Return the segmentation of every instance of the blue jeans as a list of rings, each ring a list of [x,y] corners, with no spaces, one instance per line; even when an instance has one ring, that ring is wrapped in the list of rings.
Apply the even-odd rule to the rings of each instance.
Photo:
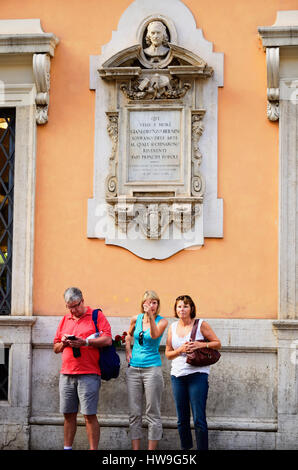
[[[196,440],[198,450],[208,450],[208,431],[206,419],[206,405],[209,385],[208,384],[208,374],[199,372],[177,377],[171,375],[172,386],[175,402],[178,420],[178,428],[181,444],[181,448],[185,450],[193,448],[193,443],[190,424],[190,406],[191,406],[194,423]]]

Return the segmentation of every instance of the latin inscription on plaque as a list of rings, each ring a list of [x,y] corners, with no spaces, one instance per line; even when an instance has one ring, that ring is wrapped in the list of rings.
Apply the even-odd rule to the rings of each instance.
[[[147,110],[145,111],[130,111],[129,126],[128,165],[128,182],[140,182],[161,181],[171,182],[180,180],[181,146],[180,140],[181,114],[179,110],[167,110],[163,111]]]

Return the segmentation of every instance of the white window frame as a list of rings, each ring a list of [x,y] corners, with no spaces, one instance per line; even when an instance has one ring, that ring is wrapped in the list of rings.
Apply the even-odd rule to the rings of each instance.
[[[50,57],[54,55],[54,50],[58,42],[57,38],[54,34],[43,32],[39,20],[0,20],[0,65],[3,72],[0,81],[0,107],[16,107],[15,142],[15,164],[14,187],[13,230],[12,281],[11,316],[30,316],[33,312],[33,269],[34,247],[34,216],[35,194],[36,142],[36,125],[47,123],[47,114],[49,99],[49,79]],[[14,67],[21,64],[26,75],[14,73]]]

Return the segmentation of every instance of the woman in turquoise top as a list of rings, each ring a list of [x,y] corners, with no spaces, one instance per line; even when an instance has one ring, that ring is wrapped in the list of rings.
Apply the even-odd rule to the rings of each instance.
[[[145,291],[141,305],[142,313],[132,317],[128,333],[126,337],[126,358],[128,365],[126,376],[127,380],[129,411],[129,420],[133,450],[140,450],[140,440],[142,436],[142,413],[143,393],[145,394],[146,406],[146,416],[148,424],[148,450],[155,450],[158,442],[162,437],[162,426],[160,412],[160,406],[163,387],[163,380],[159,350],[160,341],[168,323],[166,319],[162,318],[159,314],[160,306],[160,299],[154,291]],[[131,345],[133,339],[134,341],[133,349],[131,351]]]

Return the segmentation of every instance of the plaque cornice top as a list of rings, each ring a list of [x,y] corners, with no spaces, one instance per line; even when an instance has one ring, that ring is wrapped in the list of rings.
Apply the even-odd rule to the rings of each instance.
[[[139,67],[102,67],[104,68],[98,69],[99,76],[104,79],[109,80],[115,80],[118,78],[124,79],[128,79],[136,77],[141,76],[143,70]]]
[[[169,58],[166,67],[149,67],[141,66],[142,63],[140,55],[142,49],[140,45],[136,45],[125,49],[115,54],[102,64],[102,67],[97,70],[101,78],[111,80],[119,78],[126,79],[140,76],[143,72],[150,73],[161,73],[165,70],[169,71],[171,75],[178,75],[182,77],[207,78],[213,74],[213,69],[205,61],[195,54],[182,47],[169,43]],[[141,64],[138,66],[132,65],[128,65],[129,62],[133,62],[137,61]],[[175,59],[183,63],[172,65],[171,64]]]
[[[98,69],[99,76],[103,79],[107,80],[128,79],[140,77],[143,73],[150,74],[149,75],[158,73],[156,69],[143,69],[140,67],[103,67],[100,69]],[[203,66],[188,65],[190,66],[170,66],[166,69],[159,69],[158,72],[159,74],[168,73],[171,75],[176,76],[182,78],[207,78],[212,77],[213,71],[212,67],[207,66],[201,67]]]

